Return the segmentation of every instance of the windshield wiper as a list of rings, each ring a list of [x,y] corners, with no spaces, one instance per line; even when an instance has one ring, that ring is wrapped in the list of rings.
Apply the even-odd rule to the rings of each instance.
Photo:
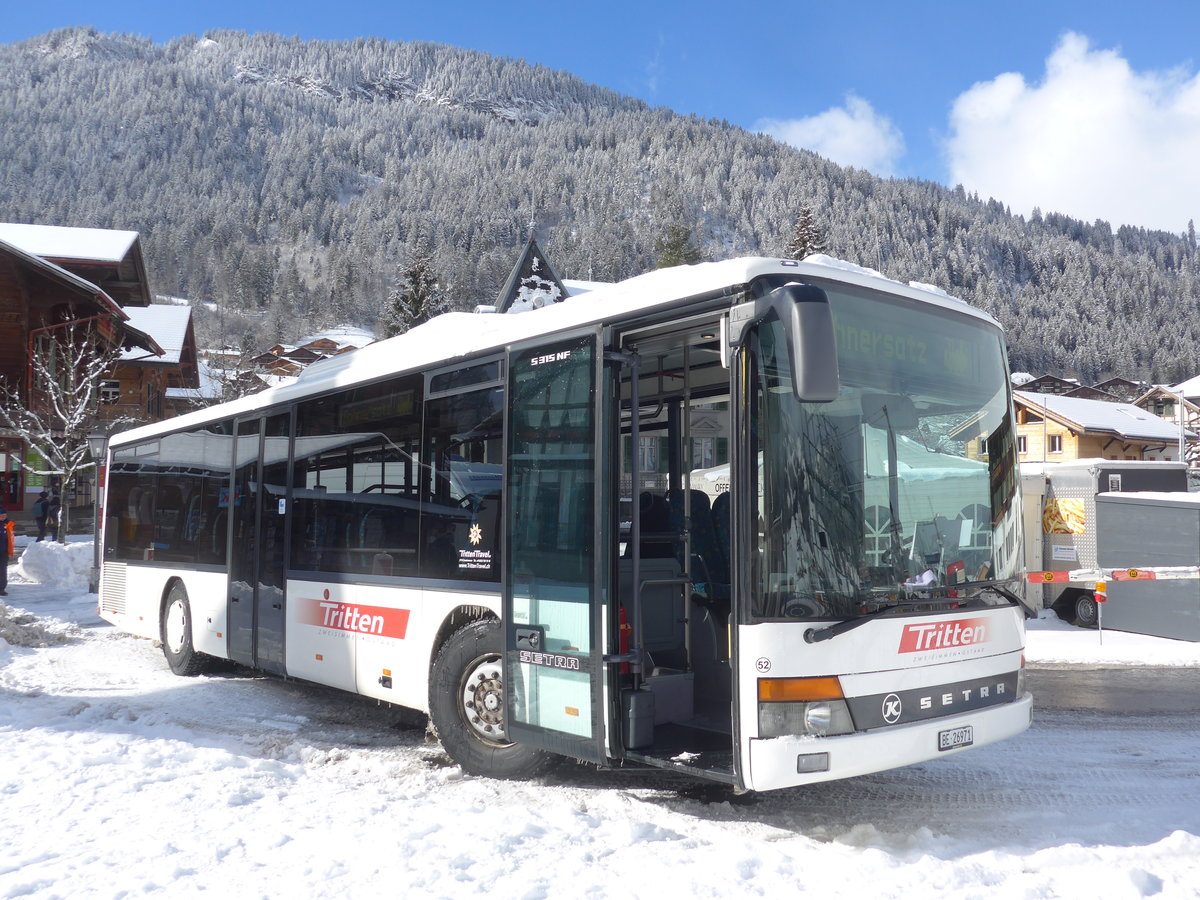
[[[931,586],[925,587],[907,588],[916,592],[945,596],[951,592],[964,591],[977,591],[990,590],[1022,608],[1027,618],[1036,618],[1036,612],[1019,596],[1004,586],[1012,579],[993,579],[953,584]]]
[[[931,598],[911,598],[881,607],[873,612],[849,619],[818,629],[808,628],[804,634],[804,640],[808,643],[814,643],[824,641],[843,634],[887,613],[900,609],[917,605],[938,604],[945,602],[943,597]]]
[[[1008,583],[1004,580],[985,580],[947,585],[925,586],[905,586],[905,591],[927,595],[918,597],[908,597],[898,602],[886,605],[872,612],[818,629],[809,628],[803,633],[806,643],[816,643],[834,638],[895,610],[908,607],[943,603],[950,592],[991,590],[1020,607],[1028,619],[1037,615],[1020,597],[1001,585]]]

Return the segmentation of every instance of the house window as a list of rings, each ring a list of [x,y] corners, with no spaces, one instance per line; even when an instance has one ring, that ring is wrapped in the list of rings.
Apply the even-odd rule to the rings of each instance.
[[[639,464],[642,473],[654,473],[659,471],[659,451],[658,437],[640,437],[639,442],[640,459]]]
[[[1062,453],[1062,435],[1048,435],[1048,453]]]
[[[116,380],[105,380],[100,383],[99,394],[99,400],[102,405],[113,405],[119,403],[120,399],[120,382]]]
[[[1027,437],[1023,435],[1019,435],[1017,438],[1017,447],[1018,453],[1023,455],[1027,453]]]
[[[147,399],[146,408],[147,418],[151,421],[159,421],[162,417],[162,394],[154,383],[147,386]]]

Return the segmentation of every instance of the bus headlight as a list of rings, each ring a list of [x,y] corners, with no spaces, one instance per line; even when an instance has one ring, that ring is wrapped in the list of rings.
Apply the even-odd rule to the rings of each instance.
[[[759,736],[764,738],[791,735],[822,736],[851,733],[854,729],[847,704],[843,698],[840,683],[836,677],[820,678],[800,678],[760,679],[758,683]]]

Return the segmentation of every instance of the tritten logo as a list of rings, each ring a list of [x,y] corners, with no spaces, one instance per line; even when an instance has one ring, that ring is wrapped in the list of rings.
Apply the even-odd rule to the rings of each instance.
[[[341,603],[330,599],[330,592],[326,589],[323,599],[298,598],[300,608],[298,619],[301,623],[341,631],[404,639],[410,614],[409,610]]]
[[[990,640],[989,622],[984,617],[943,622],[905,626],[901,638],[898,652],[907,653],[956,648],[986,643]]]

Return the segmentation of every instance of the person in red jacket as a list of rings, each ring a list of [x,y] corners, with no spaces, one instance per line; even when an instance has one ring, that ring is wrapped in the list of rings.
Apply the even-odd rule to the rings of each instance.
[[[4,507],[0,507],[0,544],[0,596],[7,596],[8,565],[10,559],[14,554],[14,524],[8,517],[7,511]]]

